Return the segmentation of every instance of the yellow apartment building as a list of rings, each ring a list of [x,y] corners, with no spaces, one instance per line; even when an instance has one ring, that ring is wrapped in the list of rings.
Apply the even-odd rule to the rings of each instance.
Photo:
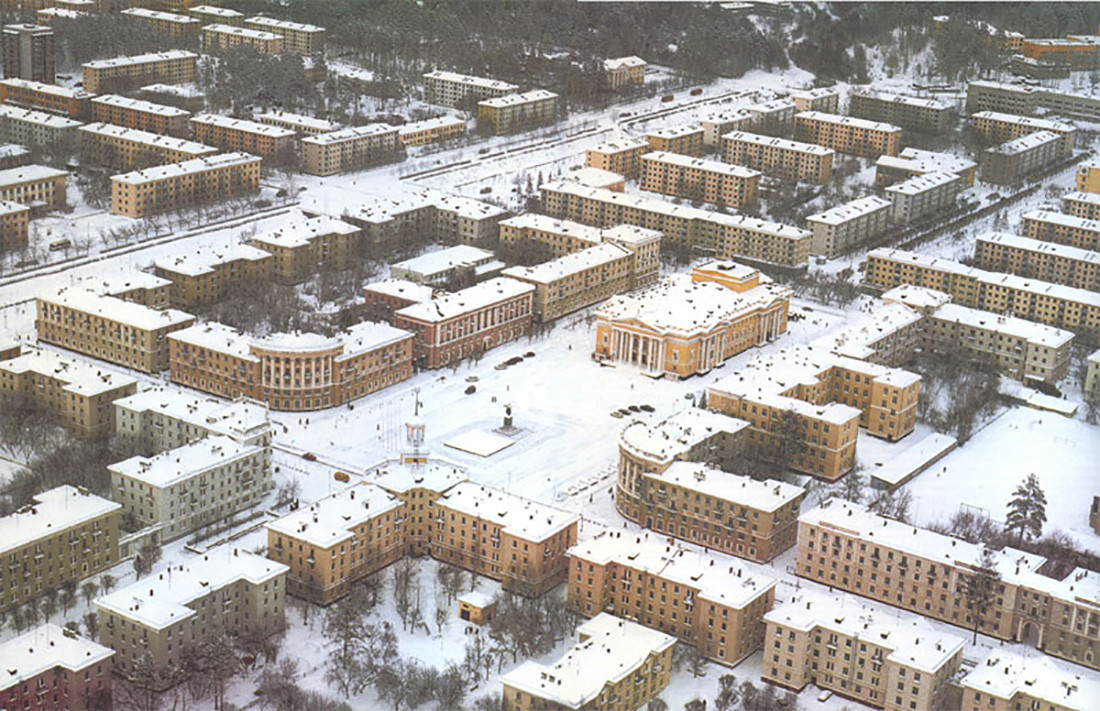
[[[795,136],[796,140],[817,144],[836,151],[875,159],[881,155],[897,155],[900,149],[901,127],[891,124],[813,111],[796,114]]]
[[[984,141],[990,144],[1000,144],[1015,140],[1028,135],[1040,132],[1050,132],[1058,135],[1059,154],[1063,159],[1071,156],[1075,147],[1077,130],[1073,125],[1063,122],[1036,118],[992,111],[983,111],[972,115],[970,119],[972,127]]]
[[[1080,218],[1092,220],[1100,219],[1100,189],[1096,192],[1090,192],[1076,191],[1065,194],[1062,199],[1062,207],[1063,213]]]
[[[324,176],[361,169],[384,163],[403,159],[404,155],[396,127],[381,123],[343,129],[333,132],[314,135],[301,139],[302,171],[314,175]]]
[[[1067,214],[1046,210],[1035,210],[1024,213],[1021,217],[1021,231],[1026,237],[1036,240],[1093,251],[1100,251],[1100,220],[1082,215]]]
[[[681,154],[693,157],[701,157],[703,148],[704,129],[698,124],[685,124],[677,126],[658,130],[646,134],[645,139],[648,144],[650,153],[656,151]]]
[[[952,109],[941,101],[873,91],[868,89],[857,89],[852,91],[849,98],[849,114],[854,117],[871,121],[887,123],[928,133],[940,133],[946,130]]]
[[[446,116],[408,123],[398,128],[398,137],[403,146],[416,146],[449,140],[466,134],[467,130],[466,121],[456,117]]]
[[[134,99],[112,94],[98,96],[92,100],[92,116],[95,121],[153,133],[181,137],[188,135],[188,121],[190,112],[170,106]]]
[[[290,52],[308,56],[323,54],[324,44],[325,28],[313,25],[280,20],[272,18],[258,16],[245,19],[243,23],[245,27],[255,30],[275,34],[282,37],[284,50]]]
[[[790,98],[794,103],[796,112],[815,111],[835,114],[839,113],[840,90],[835,87],[821,87],[812,89],[791,92]]]
[[[45,207],[49,209],[61,207],[66,203],[66,172],[39,165],[26,165],[19,167],[0,171],[0,201],[14,202],[33,207]]]
[[[358,227],[328,216],[306,217],[299,212],[277,229],[253,236],[250,241],[253,246],[270,254],[274,260],[271,275],[276,282],[289,285],[303,282],[322,269],[343,270],[349,268],[360,252],[361,231]]]
[[[284,39],[281,35],[270,32],[242,27],[219,24],[202,26],[202,46],[206,52],[222,52],[237,47],[248,46],[260,53],[267,54],[281,54],[284,50]]]
[[[255,192],[259,189],[261,158],[242,153],[225,153],[216,155],[112,176],[112,214],[136,218],[222,200]]]
[[[170,302],[173,308],[186,309],[218,303],[232,296],[248,286],[259,286],[270,282],[273,276],[275,259],[271,254],[263,250],[241,244],[237,244],[221,249],[199,247],[192,251],[173,257],[162,258],[154,262],[153,272],[157,276],[172,282]]]
[[[824,184],[831,176],[834,150],[817,145],[739,131],[721,135],[722,158],[728,163],[747,167],[780,179]]]
[[[1100,162],[1096,161],[1089,161],[1079,166],[1076,178],[1076,189],[1083,192],[1096,194],[1100,192]]]
[[[992,271],[1003,272],[1092,291],[1100,291],[1100,253],[1067,245],[1047,242],[1005,233],[990,233],[976,237],[975,266]]]
[[[90,164],[102,165],[114,170],[133,170],[212,157],[219,153],[217,148],[192,141],[109,124],[91,123],[79,128],[83,160]]]
[[[520,93],[514,93],[481,101],[477,105],[477,124],[480,129],[496,135],[521,132],[552,124],[558,120],[559,98],[557,94],[541,89]]]
[[[586,151],[585,166],[618,174],[630,179],[637,177],[641,168],[641,156],[651,151],[647,141],[630,139],[621,139],[617,141],[601,144]]]
[[[1096,698],[1100,698],[1100,687],[1094,679],[1084,676],[1044,658],[1030,658],[1008,648],[1002,647],[991,651],[961,680],[962,692],[960,711],[1015,711],[1019,709],[1049,709],[1055,711],[1088,711]]]
[[[459,108],[472,109],[477,103],[485,99],[500,97],[517,92],[520,87],[505,82],[440,70],[423,74],[425,102]]]
[[[163,52],[119,57],[89,62],[82,65],[84,89],[93,94],[112,92],[123,93],[150,84],[180,84],[192,82],[195,78],[198,54],[185,50],[168,50]]]
[[[30,207],[19,203],[8,201],[0,201],[0,252],[13,251],[27,246],[29,237],[29,221]]]
[[[608,89],[615,90],[628,86],[641,86],[644,82],[646,68],[649,64],[637,56],[628,56],[619,58],[605,59],[603,63]]]
[[[644,190],[736,208],[747,207],[755,203],[759,189],[760,172],[742,166],[690,157],[679,154],[656,151],[643,155],[640,187]]]
[[[286,128],[213,114],[201,114],[190,118],[191,135],[194,140],[228,151],[238,151],[264,157],[290,154],[294,149],[295,132]]]
[[[136,23],[140,23],[153,29],[159,33],[174,37],[178,37],[198,35],[202,24],[198,19],[175,13],[143,8],[127,8],[118,13]]]

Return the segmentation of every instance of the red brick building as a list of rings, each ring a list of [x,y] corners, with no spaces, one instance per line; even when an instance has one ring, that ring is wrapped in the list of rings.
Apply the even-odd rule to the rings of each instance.
[[[20,709],[81,711],[85,709],[110,707],[111,685],[114,651],[59,626],[47,623],[8,641],[0,646],[0,664],[6,672],[0,680],[0,709]]]

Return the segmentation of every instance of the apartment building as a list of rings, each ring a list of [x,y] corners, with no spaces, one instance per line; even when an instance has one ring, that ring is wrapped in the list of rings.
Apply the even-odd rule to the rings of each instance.
[[[333,122],[310,116],[285,112],[280,110],[259,114],[254,117],[258,122],[295,131],[298,137],[312,136],[325,133],[329,133],[339,130],[340,126]]]
[[[1000,579],[994,603],[976,619],[963,592],[982,555],[983,546],[880,516],[858,504],[834,499],[800,517],[796,575],[888,604],[1004,640],[1029,642],[1048,654],[1096,669],[1100,664],[1095,652],[1100,632],[1094,623],[1096,602],[1100,597],[1100,574],[1079,568],[1060,580],[1036,572],[1047,559],[1010,548],[990,552]]]
[[[250,337],[220,323],[207,323],[175,333],[169,338],[170,376],[173,382],[224,397],[245,397],[265,403],[272,409],[283,411],[305,411],[325,409],[347,403],[410,378],[414,335],[400,329],[374,322],[362,322],[331,338],[312,333],[272,334],[262,337]]]
[[[471,109],[480,101],[515,93],[519,90],[518,86],[500,81],[446,71],[439,70],[423,74],[424,83],[425,102],[456,108]]]
[[[158,134],[181,138],[188,135],[188,120],[191,115],[188,111],[174,107],[112,94],[108,94],[95,97],[91,103],[93,120],[97,122]]]
[[[69,117],[78,120],[86,120],[90,114],[90,102],[92,95],[82,89],[71,89],[45,83],[15,78],[0,80],[0,103],[10,104],[21,107]]]
[[[388,566],[405,555],[407,513],[401,500],[378,486],[361,482],[295,511],[266,525],[268,558],[287,567],[287,593],[320,605],[327,605],[345,596],[353,583]]]
[[[756,572],[743,561],[717,553],[670,542],[663,537],[608,530],[568,550],[568,600],[569,607],[587,617],[606,612],[671,635],[696,649],[704,658],[732,667],[762,646],[764,631],[763,615],[772,608],[777,580],[769,575]]]
[[[834,258],[861,244],[875,239],[890,229],[893,223],[894,207],[890,201],[876,196],[868,196],[829,209],[824,212],[808,216],[805,221],[813,234],[813,253],[830,258]]]
[[[144,271],[134,271],[117,274],[105,274],[89,276],[76,280],[75,286],[94,292],[100,295],[114,297],[125,301],[160,310],[169,307],[171,282]]]
[[[558,509],[496,489],[491,489],[472,482],[462,482],[450,489],[435,501],[431,510],[435,517],[436,526],[431,545],[433,558],[502,582],[503,588],[527,595],[540,595],[564,582],[567,570],[566,552],[576,543],[580,517],[576,514]]]
[[[1062,159],[1061,138],[1058,134],[1047,131],[1036,132],[986,150],[983,156],[981,170],[982,181],[993,184],[1010,184],[1022,180],[1032,174],[1050,167]]]
[[[1036,87],[1004,84],[987,81],[969,81],[967,87],[966,112],[972,115],[985,111],[998,112],[1020,116],[1033,116],[1040,105],[1040,92]]]
[[[0,201],[0,253],[20,249],[28,245],[28,236],[30,207],[20,203],[9,201]]]
[[[782,179],[823,184],[827,182],[831,176],[834,151],[815,144],[810,144],[757,134],[735,131],[721,136],[722,158],[728,163],[749,167],[770,176]]]
[[[1071,71],[1070,67],[1066,64],[1043,62],[1017,54],[1011,56],[1009,60],[1009,70],[1014,75],[1024,77],[1035,81],[1065,79],[1070,77]]]
[[[57,19],[68,20],[76,20],[91,14],[85,11],[69,9],[65,7],[55,6],[40,9],[35,13],[35,17],[38,23],[42,25],[52,26]],[[79,4],[81,0],[68,0],[68,4],[75,3]]]
[[[138,218],[251,193],[259,189],[261,158],[243,153],[225,153],[217,155],[150,168],[112,176],[112,214]]]
[[[939,632],[920,617],[908,615],[900,619],[841,595],[829,595],[807,590],[767,613],[762,679],[797,692],[811,684],[876,708],[892,711],[947,711],[956,700],[952,691],[966,643],[963,637]]]
[[[871,121],[891,124],[922,132],[933,133],[942,133],[947,129],[951,111],[949,106],[939,101],[875,91],[867,89],[855,89],[849,96],[849,114],[854,117]]]
[[[663,200],[649,199],[613,191],[589,188],[567,181],[542,185],[543,208],[550,217],[572,220],[592,226],[605,227],[625,224],[661,232],[664,243],[712,252],[720,259],[743,258],[791,267],[805,264],[809,256],[812,237],[809,231],[740,215],[734,216],[682,206],[673,205]]]
[[[1100,220],[1100,192],[1090,192],[1074,191],[1062,196],[1062,209],[1063,213],[1076,217],[1088,220]]]
[[[759,187],[760,172],[742,166],[690,157],[683,154],[655,151],[642,155],[642,175],[639,186],[644,190],[739,208],[747,207],[755,203]]]
[[[955,208],[956,199],[964,184],[963,179],[955,173],[934,172],[913,177],[885,188],[885,193],[892,204],[891,220],[900,227],[937,213],[951,212]]]
[[[534,286],[533,309],[534,318],[539,321],[550,321],[629,290],[633,280],[632,267],[635,262],[633,252],[610,243],[601,244],[557,258],[532,267],[511,267],[503,271],[503,276]]]
[[[1015,274],[1022,277],[1040,279],[1046,282],[1065,285],[1085,290],[1100,291],[1100,253],[1067,245],[1047,242],[1005,233],[990,233],[976,237],[975,266],[986,270]]]
[[[1040,132],[1051,132],[1059,135],[1059,153],[1061,158],[1068,158],[1072,156],[1076,141],[1077,128],[1067,123],[989,111],[984,111],[972,115],[970,120],[973,128],[985,142],[999,144]]]
[[[68,142],[76,143],[76,129],[81,126],[81,122],[53,114],[8,104],[0,104],[0,139],[30,147],[48,145],[63,145]]]
[[[877,158],[881,155],[897,155],[900,149],[901,127],[892,124],[869,121],[862,119],[810,111],[800,113],[795,116],[795,136],[797,140],[817,144],[836,151],[871,158]]]
[[[722,379],[707,388],[707,405],[710,409],[749,421],[754,429],[747,435],[751,446],[762,447],[765,453],[774,453],[779,431],[802,431],[802,446],[790,457],[789,466],[799,471],[831,481],[838,479],[853,466],[858,427],[864,427],[869,435],[896,442],[913,431],[921,378],[912,373],[800,346],[787,349],[776,356],[760,358],[748,364],[738,373]]]
[[[790,98],[794,103],[796,113],[812,111],[835,114],[839,113],[840,90],[835,87],[820,87],[811,89],[792,92]]]
[[[876,186],[882,187],[914,177],[931,173],[953,173],[963,178],[964,188],[973,186],[978,167],[977,163],[966,158],[952,154],[928,151],[907,147],[896,156],[882,155],[875,162],[876,169],[875,182]]]
[[[0,170],[17,167],[30,163],[30,151],[22,145],[17,145],[14,143],[4,144],[0,143]],[[2,136],[4,130],[3,126],[4,120],[2,109],[5,108],[0,104],[0,136]]]
[[[1032,210],[1021,215],[1021,232],[1029,238],[1045,242],[1065,245],[1092,251],[1100,251],[1100,220],[1092,219],[1087,217],[1061,213],[1047,210]]]
[[[325,28],[313,25],[280,20],[274,18],[257,16],[245,19],[243,25],[253,30],[261,31],[278,35],[283,38],[283,47],[285,51],[308,56],[323,54],[324,44]]]
[[[66,180],[67,174],[63,171],[39,165],[28,165],[0,171],[0,201],[15,202],[33,207],[51,209],[63,206],[66,201]]]
[[[604,60],[603,65],[608,88],[614,91],[627,86],[640,86],[644,84],[644,80],[647,62],[639,57],[635,56],[624,57]]]
[[[654,377],[667,376],[681,378],[709,372],[737,354],[775,339],[786,330],[789,292],[754,269],[730,262],[719,262],[702,266],[703,271],[721,271],[735,276],[737,281],[731,285],[721,285],[710,279],[680,274],[668,275],[655,287],[633,294],[622,294],[607,301],[596,312],[597,331],[593,359],[629,364]]]
[[[171,309],[158,310],[78,287],[66,287],[55,294],[37,297],[37,340],[147,373],[156,373],[168,367],[168,350],[165,340],[170,333],[190,326],[195,321],[192,315]]]
[[[864,283],[877,289],[887,290],[903,284],[928,287],[948,294],[960,305],[1008,315],[1080,333],[1091,343],[1100,338],[1100,297],[1097,293],[1061,285],[973,268],[951,261],[894,249],[876,249],[869,253],[864,266]]]
[[[68,582],[76,582],[109,569],[119,563],[118,536],[119,504],[91,494],[86,489],[63,485],[36,495],[31,503],[0,519],[0,553],[7,562],[0,580],[0,610],[8,610],[57,589]]]
[[[46,26],[27,23],[4,25],[0,35],[4,72],[4,78],[17,78],[48,83],[55,82],[55,40],[53,28]]]
[[[585,186],[612,190],[624,193],[626,181],[624,176],[607,171],[589,167],[575,167],[563,175],[562,179],[573,181]]]
[[[244,21],[245,15],[232,9],[209,5],[198,5],[187,8],[188,14],[199,20],[203,25],[210,24],[223,24],[235,26],[242,26]]]
[[[634,488],[645,478],[656,478],[676,462],[733,462],[743,451],[750,425],[744,421],[704,409],[689,407],[659,421],[635,419],[622,429],[619,439],[619,456],[616,500],[619,511],[625,517],[635,515],[630,508],[639,498],[639,490]]]
[[[269,252],[242,244],[234,244],[225,248],[199,247],[192,251],[173,257],[164,257],[154,262],[153,269],[155,275],[171,282],[170,302],[173,308],[185,309],[212,305],[220,302],[249,288],[270,283],[273,276],[275,259]]]
[[[116,651],[115,668],[123,677],[131,677],[137,669],[138,661],[148,655],[155,668],[162,669],[178,661],[181,651],[219,634],[265,636],[279,632],[285,625],[285,603],[287,566],[242,549],[222,545],[179,564],[158,570],[130,585],[117,589],[95,601],[99,625],[99,643]],[[165,675],[164,683],[170,687],[172,678]]]
[[[281,35],[270,32],[242,27],[219,24],[202,26],[202,46],[205,52],[221,52],[238,47],[249,47],[262,54],[281,54],[284,50],[284,40]]]
[[[982,659],[960,681],[962,688],[961,711],[1014,711],[1018,709],[1055,709],[1059,711],[1086,711],[1100,695],[1100,687],[1093,678],[1084,676],[1044,658],[1025,657],[1010,649],[1002,647],[991,651]]]
[[[265,157],[290,154],[294,149],[295,132],[289,129],[215,114],[201,114],[190,118],[191,135],[195,140],[224,150],[244,152]]]
[[[497,135],[520,132],[555,123],[558,119],[559,111],[559,95],[540,88],[522,93],[513,93],[480,101],[477,105],[477,120],[479,129]]]
[[[91,123],[80,127],[78,131],[81,138],[82,159],[87,163],[101,165],[114,170],[132,170],[211,157],[219,153],[217,148],[187,140],[104,123]]]
[[[500,275],[505,266],[503,262],[497,260],[493,252],[468,245],[456,245],[396,263],[390,266],[391,277],[419,284],[428,284],[439,288],[455,282],[477,283]]]
[[[1088,356],[1086,364],[1086,378],[1084,386],[1084,397],[1090,402],[1100,402],[1100,350],[1098,350]],[[1097,526],[1093,525],[1094,531]]]
[[[131,515],[143,527],[158,527],[161,541],[170,541],[198,531],[206,526],[229,519],[235,514],[259,504],[261,499],[273,486],[269,448],[239,443],[228,437],[213,435],[149,457],[137,456],[109,465],[112,500],[121,504],[123,513]]]
[[[361,232],[358,227],[328,216],[306,217],[300,213],[294,213],[279,228],[253,236],[250,241],[253,246],[271,255],[273,259],[271,275],[277,283],[288,285],[302,283],[323,268],[338,270],[347,269],[359,254]]]
[[[88,361],[58,354],[52,351],[30,350],[0,362],[0,401],[12,405],[14,400],[25,398],[52,415],[72,436],[82,439],[97,439],[111,434],[115,428],[113,401],[137,393],[137,381],[129,376],[108,372]]]
[[[405,554],[411,556],[434,555],[433,543],[435,539],[437,520],[434,504],[441,496],[458,484],[467,480],[466,472],[456,465],[429,457],[423,445],[424,421],[414,416],[406,425],[406,449],[402,451],[398,460],[389,460],[367,475],[372,483],[397,498],[404,508],[401,514],[405,521],[403,543]]]
[[[467,124],[465,120],[455,117],[446,116],[408,123],[398,128],[398,139],[403,146],[417,146],[449,140],[467,134]]]
[[[533,314],[534,286],[511,279],[495,278],[451,294],[440,295],[431,301],[408,306],[395,312],[394,325],[414,333],[414,360],[419,367],[432,369],[446,366],[520,337],[529,331]]]
[[[1100,161],[1091,160],[1080,165],[1078,169],[1076,180],[1076,190],[1095,194],[1100,192]]]
[[[197,36],[202,25],[199,19],[176,13],[144,8],[129,8],[121,10],[118,14],[134,22],[146,26],[161,34],[176,37]]]
[[[738,132],[747,132],[754,118],[753,114],[744,108],[720,111],[709,114],[700,119],[699,123],[704,128],[704,146],[718,148],[722,146],[722,136],[729,133]]]
[[[207,437],[226,437],[239,444],[247,446],[270,447],[273,434],[273,428],[266,407],[260,403],[244,399],[227,402],[215,398],[189,395],[177,390],[168,390],[162,386],[149,389],[114,401],[114,435],[146,457],[177,448]]]
[[[414,304],[430,301],[436,291],[433,287],[404,280],[392,278],[368,284],[364,289],[365,299],[365,312],[370,318],[393,323],[395,312],[401,309]]]
[[[334,132],[314,135],[301,139],[302,170],[310,174],[324,176],[360,169],[405,158],[403,148],[398,138],[398,128],[379,123],[343,129]]]
[[[636,178],[641,171],[641,156],[651,151],[647,141],[631,139],[622,139],[617,141],[601,144],[586,151],[585,166],[618,174],[630,179]]]
[[[1097,55],[1098,44],[1094,36],[1071,35],[1066,38],[1027,38],[1022,42],[1021,51],[1024,57],[1048,63],[1064,65],[1077,70],[1096,68],[1100,61]]]
[[[701,125],[695,124],[683,124],[677,126],[651,131],[645,135],[645,139],[648,144],[650,152],[676,153],[693,157],[702,157],[704,131]]]
[[[149,84],[181,84],[195,81],[198,54],[184,50],[168,50],[163,52],[120,57],[89,62],[82,65],[83,80],[85,90],[94,94],[109,92],[125,93]]]
[[[667,687],[671,676],[674,637],[606,613],[601,613],[577,627],[579,643],[550,665],[528,660],[501,678],[503,689],[502,710],[507,711],[534,711],[538,709],[640,709]]]
[[[0,707],[8,709],[73,709],[78,711],[109,706],[111,695],[111,679],[113,651],[83,637],[75,631],[47,622],[0,644],[0,663],[9,672],[0,683]]]

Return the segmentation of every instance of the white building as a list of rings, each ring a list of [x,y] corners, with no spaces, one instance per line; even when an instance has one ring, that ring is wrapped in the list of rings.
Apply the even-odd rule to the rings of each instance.
[[[904,225],[939,211],[950,211],[954,204],[956,197],[963,186],[963,179],[955,173],[934,172],[913,177],[884,189],[893,205],[892,218],[897,225]]]
[[[154,388],[114,402],[115,414],[115,435],[129,441],[137,450],[150,455],[185,445],[208,436],[225,436],[242,445],[269,447],[272,440],[273,429],[266,406],[260,403],[243,399],[231,402],[211,397],[196,396],[165,388]]]
[[[468,274],[474,284],[499,275],[506,265],[495,258],[493,252],[468,245],[460,244],[391,265],[390,272],[392,278],[405,280],[418,284],[445,286],[452,278]]]
[[[813,234],[812,252],[830,258],[836,257],[857,245],[875,238],[890,228],[893,209],[891,202],[876,196],[871,196],[846,203],[806,218],[807,223]]]

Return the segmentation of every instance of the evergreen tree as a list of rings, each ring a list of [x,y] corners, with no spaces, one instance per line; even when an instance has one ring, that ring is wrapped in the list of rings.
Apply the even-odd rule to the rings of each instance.
[[[976,570],[966,579],[964,593],[973,623],[973,639],[975,643],[982,618],[994,604],[1000,583],[1000,574],[996,567],[993,552],[988,548],[983,546],[981,555]]]
[[[1016,488],[1008,504],[1008,510],[1006,518],[1006,530],[1017,534],[1018,541],[1024,538],[1032,539],[1040,537],[1044,525],[1047,519],[1045,509],[1047,503],[1045,494],[1040,486],[1036,475],[1032,473]]]

